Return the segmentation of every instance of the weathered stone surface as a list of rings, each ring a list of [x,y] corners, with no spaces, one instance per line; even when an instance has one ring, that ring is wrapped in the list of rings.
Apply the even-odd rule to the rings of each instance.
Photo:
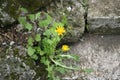
[[[28,0],[30,1],[26,0],[16,0],[17,4],[18,3],[23,7],[27,9],[28,9],[28,11],[32,12],[46,6],[47,5],[52,1],[54,0]]]
[[[84,27],[73,27],[72,29],[68,31],[68,32],[65,36],[62,41],[64,43],[71,43],[72,41],[72,43],[80,41],[81,38],[83,33],[84,33]]]
[[[80,57],[80,63],[74,63],[77,65],[83,68],[92,68],[93,70],[94,71],[90,74],[85,73],[81,73],[79,72],[75,75],[73,75],[78,77],[78,80],[120,80],[120,44],[119,46],[120,42],[120,35],[87,35],[84,37],[83,38],[82,42],[77,43],[73,45],[72,44],[71,51],[71,52],[75,54],[75,53],[79,55]],[[83,77],[83,79],[80,79],[80,77]]]
[[[0,3],[0,26],[4,27],[2,26],[9,24],[10,24],[15,21],[14,17],[15,19],[15,16],[18,16],[16,15],[15,15],[17,10],[18,9],[17,2],[16,4],[12,2],[14,1],[11,0],[1,0]]]
[[[89,0],[88,16],[88,28],[89,32],[100,33],[113,34],[111,33],[116,34],[120,34],[120,8],[119,3],[120,5],[120,0]]]
[[[51,2],[53,0],[28,0],[30,1],[24,0],[1,0],[0,3],[0,26],[2,26],[2,27],[6,25],[12,24],[16,19],[18,16],[18,9],[20,6],[23,7],[27,8],[29,12],[32,12],[40,8],[45,6]]]
[[[6,52],[0,52],[0,80],[46,80],[46,71],[44,69],[43,65],[36,65],[34,60],[29,57],[26,56],[26,49],[22,46],[17,46],[14,48],[10,48],[6,50],[4,51]]]
[[[48,9],[46,9],[49,14],[52,15],[55,20],[60,21],[61,21],[62,18],[66,16],[68,21],[69,22],[65,25],[68,27],[69,27],[69,31],[64,40],[64,42],[74,42],[78,41],[80,37],[84,32],[85,23],[84,20],[84,15],[85,11],[81,3],[82,0],[56,0],[56,1],[51,4],[51,5],[46,8]],[[19,16],[16,14],[19,6],[20,5],[23,7],[27,8],[30,12],[37,10],[41,7],[43,7],[51,2],[53,0],[32,0],[28,1],[24,0],[3,0],[1,1],[0,10],[1,10],[0,15],[0,22],[1,26],[2,26],[13,23],[16,19]]]
[[[84,15],[85,11],[81,3],[81,0],[59,0],[49,6],[47,9],[47,12],[51,15],[52,15],[53,18],[58,21],[62,21],[61,20],[65,15],[68,21],[68,23],[66,25],[67,28],[69,28],[68,33],[65,38],[64,41],[65,42],[75,42],[79,40],[81,35],[84,33],[85,22],[84,21]]]

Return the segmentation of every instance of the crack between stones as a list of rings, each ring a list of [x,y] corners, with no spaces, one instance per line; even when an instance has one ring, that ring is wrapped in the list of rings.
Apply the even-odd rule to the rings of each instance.
[[[84,33],[88,33],[89,32],[88,29],[88,19],[87,21],[88,14],[88,10],[89,6],[88,1],[90,0],[82,0],[81,3],[84,8],[85,11],[84,16],[85,28]]]
[[[88,7],[85,11],[84,17],[85,27],[84,33],[88,33],[88,19],[87,21],[88,13]]]

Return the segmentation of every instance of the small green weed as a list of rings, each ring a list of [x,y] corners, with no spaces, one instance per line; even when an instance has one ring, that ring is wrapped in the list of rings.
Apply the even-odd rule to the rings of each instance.
[[[68,52],[70,48],[68,45],[64,45],[60,48],[57,48],[57,46],[66,33],[64,26],[67,22],[66,18],[64,17],[62,21],[63,22],[55,22],[55,21],[51,16],[44,12],[39,12],[35,14],[26,14],[25,16],[21,15],[18,19],[19,23],[23,25],[25,29],[32,32],[31,36],[28,38],[27,51],[29,56],[35,60],[41,59],[40,60],[40,62],[44,64],[47,67],[45,67],[48,73],[48,80],[59,80],[59,78],[55,76],[56,72],[63,73],[67,71],[68,69],[73,70],[79,70],[79,68],[71,66],[66,66],[63,62],[64,59],[69,59],[78,60],[79,57],[77,56],[68,54]],[[24,12],[22,13],[27,13],[27,10],[23,8],[19,9]]]

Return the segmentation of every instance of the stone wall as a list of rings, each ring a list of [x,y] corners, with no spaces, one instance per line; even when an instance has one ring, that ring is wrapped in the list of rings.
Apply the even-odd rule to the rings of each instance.
[[[105,33],[103,34],[120,34],[120,7],[119,3],[120,5],[120,0],[89,0],[88,16],[88,28],[89,32],[97,33],[101,34]]]
[[[46,11],[57,21],[62,21],[60,20],[64,17],[66,17],[67,21],[68,21],[66,25],[66,26],[68,29],[68,33],[64,39],[63,41],[66,42],[74,42],[78,41],[84,32],[85,24],[84,13],[85,15],[85,10],[82,4],[81,5],[82,0],[64,0],[66,1],[59,0],[53,1],[55,0],[46,0],[48,1],[44,0],[45,1],[41,0],[40,1],[38,0],[33,0],[35,1],[31,0],[30,1],[20,0],[22,1],[16,0],[8,0],[4,1],[5,0],[1,1],[0,10],[1,10],[0,15],[1,19],[0,17],[0,26],[3,27],[7,25],[11,24],[15,21],[16,21],[18,16],[20,15],[18,11],[18,9],[21,5],[21,7],[25,7],[29,12],[30,13],[34,12],[38,10],[39,12],[39,8],[43,8],[43,7],[45,8],[40,10],[45,11]],[[49,3],[52,2],[51,4]],[[14,6],[11,6],[12,5]]]
[[[118,0],[98,0],[63,0],[55,0],[57,1],[51,0],[39,0],[33,0],[27,1],[23,0],[19,1],[21,0],[1,0],[0,5],[0,26],[2,26],[2,27],[6,25],[11,24],[15,21],[18,16],[17,11],[20,5],[21,6],[27,8],[30,12],[34,12],[35,10],[39,10],[39,8],[44,7],[46,7],[47,10],[46,11],[48,12],[54,17],[58,20],[62,17],[60,16],[66,15],[68,19],[69,25],[73,27],[79,27],[79,29],[80,33],[77,32],[75,28],[75,31],[71,34],[68,35],[78,34],[77,36],[81,36],[81,34],[83,34],[85,30],[85,25],[87,29],[87,30],[92,33],[103,34],[103,33],[108,34],[120,34],[120,5],[119,7],[120,1]],[[51,2],[53,3],[50,5],[50,1]],[[48,5],[50,6],[45,6]],[[75,33],[76,32],[78,33]]]

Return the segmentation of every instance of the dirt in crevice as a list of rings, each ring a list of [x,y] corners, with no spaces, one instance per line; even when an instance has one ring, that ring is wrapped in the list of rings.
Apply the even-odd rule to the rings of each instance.
[[[27,38],[27,34],[24,34],[24,31],[21,31],[17,32],[17,28],[15,27],[18,25],[13,25],[15,26],[10,26],[10,29],[9,27],[5,28],[1,28],[0,26],[0,52],[2,52],[5,48],[9,46],[11,42],[14,42],[14,45],[23,45],[24,46],[26,42]]]

